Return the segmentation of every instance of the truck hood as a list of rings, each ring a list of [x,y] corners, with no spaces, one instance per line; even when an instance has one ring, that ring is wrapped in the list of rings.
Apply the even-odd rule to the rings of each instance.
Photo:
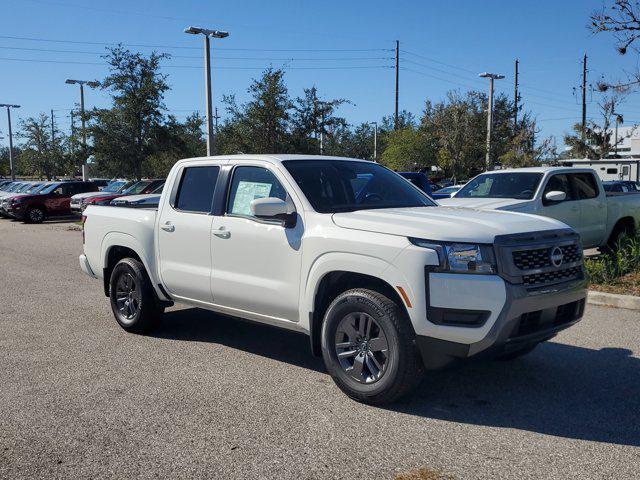
[[[438,199],[438,203],[443,206],[464,207],[486,209],[516,209],[527,204],[532,200],[523,200],[508,198],[461,198],[451,197],[453,198],[442,199]]]
[[[563,223],[550,218],[519,213],[452,207],[415,207],[417,208],[378,209],[333,214],[333,222],[340,227],[358,230],[447,242],[492,243],[497,235],[524,233],[569,228]]]

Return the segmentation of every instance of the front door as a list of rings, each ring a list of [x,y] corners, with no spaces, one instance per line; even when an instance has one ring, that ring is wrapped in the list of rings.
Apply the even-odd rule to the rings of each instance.
[[[286,181],[277,177],[275,172],[263,167],[250,165],[238,165],[232,170],[224,216],[215,217],[212,229],[213,266],[211,284],[215,304],[241,312],[247,312],[269,317],[297,322],[299,318],[298,310],[303,226],[299,215],[295,226],[287,228],[277,221],[265,221],[252,216],[250,209],[250,202],[257,198],[274,197],[293,202],[283,185]]]
[[[219,172],[219,167],[215,165],[185,167],[178,173],[179,185],[175,196],[170,196],[169,200],[159,211],[157,239],[158,243],[160,267],[159,271],[164,285],[172,296],[208,303],[213,302],[210,286],[211,262],[211,246],[212,204],[215,187]]]
[[[541,215],[556,219],[568,225],[582,235],[580,216],[581,218],[580,206],[575,193],[568,174],[558,174],[550,176],[542,194],[542,208]],[[559,202],[550,202],[545,199],[546,194],[554,191],[558,191],[566,193],[566,200]]]

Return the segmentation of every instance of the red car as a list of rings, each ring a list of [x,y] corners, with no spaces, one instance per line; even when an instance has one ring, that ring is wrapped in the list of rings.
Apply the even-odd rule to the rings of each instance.
[[[112,200],[123,196],[145,194],[151,193],[156,189],[164,184],[165,179],[151,179],[147,180],[142,180],[135,183],[127,189],[120,193],[112,193],[90,197],[82,200],[82,210],[90,205],[109,205]]]
[[[41,223],[46,218],[54,216],[67,215],[71,215],[70,204],[71,196],[80,193],[98,191],[98,187],[95,183],[89,182],[58,182],[52,183],[45,188],[31,195],[24,195],[13,197],[7,207],[7,211],[12,217],[32,223]]]

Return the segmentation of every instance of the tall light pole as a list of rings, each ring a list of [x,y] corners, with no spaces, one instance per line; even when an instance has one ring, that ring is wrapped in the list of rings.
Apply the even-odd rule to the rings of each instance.
[[[618,130],[619,124],[623,123],[623,117],[621,114],[611,111],[612,115],[615,116],[615,124],[614,149],[615,157],[618,158]]]
[[[197,35],[201,33],[204,37],[204,57],[205,79],[206,124],[207,136],[207,156],[215,155],[215,140],[213,128],[213,123],[211,81],[210,52],[210,37],[217,38],[224,38],[229,36],[229,32],[208,29],[191,26],[183,30],[185,33]]]
[[[68,79],[64,82],[67,84],[78,84],[80,87],[80,98],[81,120],[83,146],[82,161],[82,178],[84,182],[88,180],[87,168],[86,164],[87,158],[87,138],[85,124],[84,94],[84,85],[94,88],[99,86],[99,82],[72,79]]]
[[[15,175],[13,163],[13,153],[12,130],[11,119],[10,108],[20,108],[20,105],[10,104],[0,104],[0,107],[6,107],[7,111],[8,124],[9,142],[9,154],[10,174],[11,180],[15,180]]]
[[[487,115],[487,126],[486,149],[486,155],[485,159],[487,172],[492,166],[491,157],[491,135],[492,131],[493,109],[493,102],[494,80],[505,79],[504,75],[489,73],[485,72],[478,75],[483,78],[489,78],[489,91]]]
[[[377,133],[378,123],[376,122],[372,122],[370,123],[374,125],[374,149],[373,158],[374,162],[377,161]]]

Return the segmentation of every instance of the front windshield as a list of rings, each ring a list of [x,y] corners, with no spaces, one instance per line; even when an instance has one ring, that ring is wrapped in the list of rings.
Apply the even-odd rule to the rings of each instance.
[[[54,183],[48,185],[39,192],[41,194],[47,194],[51,192],[57,187],[61,184],[58,183]]]
[[[27,191],[31,186],[31,184],[22,184],[22,185],[14,191],[17,193],[22,193]]]
[[[145,188],[151,184],[151,182],[149,181],[140,181],[136,183],[135,183],[125,190],[122,193],[126,195],[133,195],[140,194]]]
[[[542,178],[542,173],[516,172],[512,173],[492,173],[482,174],[474,178],[456,193],[456,198],[509,198],[527,200],[532,199]]]
[[[122,187],[128,183],[125,181],[114,181],[110,183],[106,186],[106,187],[102,189],[102,192],[116,193],[119,192]]]
[[[42,188],[43,184],[33,184],[35,185],[31,185],[28,189],[26,189],[24,193],[34,193],[38,191]]]
[[[373,162],[333,160],[292,160],[282,162],[303,192],[315,210],[321,213],[331,213],[371,209],[435,206],[436,204],[418,189],[412,185],[399,175]]]

